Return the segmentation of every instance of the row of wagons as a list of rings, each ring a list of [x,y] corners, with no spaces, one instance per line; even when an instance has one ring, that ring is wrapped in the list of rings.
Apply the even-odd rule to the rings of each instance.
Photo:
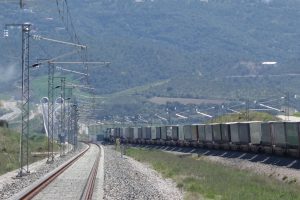
[[[116,138],[120,138],[125,142],[143,144],[175,145],[180,146],[187,146],[230,149],[236,150],[255,151],[253,152],[263,151],[269,153],[276,152],[274,153],[283,154],[287,153],[291,155],[300,156],[300,122],[275,122],[244,122],[222,123],[183,125],[161,126],[131,127],[111,128],[107,130],[108,134],[113,141]]]

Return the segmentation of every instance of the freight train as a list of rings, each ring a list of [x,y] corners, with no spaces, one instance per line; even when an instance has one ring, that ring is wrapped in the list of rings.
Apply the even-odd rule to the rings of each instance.
[[[300,122],[282,122],[276,121],[266,122],[253,121],[249,122],[242,122],[220,123],[204,124],[182,125],[158,126],[107,128],[106,132],[107,137],[113,142],[116,138],[120,138],[124,143],[141,144],[166,145],[175,146],[190,146],[202,148],[208,148],[234,150],[239,150],[256,152],[273,153],[281,155],[287,154],[296,157],[300,157]]]

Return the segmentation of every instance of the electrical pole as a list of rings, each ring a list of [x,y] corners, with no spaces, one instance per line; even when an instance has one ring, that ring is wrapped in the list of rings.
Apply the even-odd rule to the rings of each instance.
[[[20,0],[20,8],[24,8],[24,1],[22,0]]]
[[[77,141],[78,131],[78,106],[76,102],[76,100],[72,106],[71,113],[72,130],[72,137],[74,148],[75,151],[77,148],[78,139]]]
[[[79,115],[78,110],[78,106],[76,103],[74,107],[75,111],[75,117],[74,121],[75,119],[74,130],[75,130],[74,133],[74,140],[75,150],[77,150],[78,144],[78,133],[79,129],[78,125]]]
[[[53,132],[54,122],[54,64],[48,63],[48,156],[47,163],[52,163],[54,160],[53,144],[54,140],[53,138],[54,130]]]
[[[30,98],[29,91],[29,87],[30,79],[29,81],[30,76],[29,69],[30,68],[29,63],[29,56],[30,58],[29,52],[30,54],[29,48],[30,28],[31,24],[23,24],[22,27],[22,79],[22,136],[25,140],[24,142],[26,147],[25,152],[23,150],[22,152],[24,155],[26,151],[26,167],[27,165],[26,173],[30,173],[29,170],[29,147],[28,143],[29,133],[29,102]],[[22,176],[22,172],[18,175]],[[26,136],[26,138],[24,138],[24,133]]]
[[[70,106],[69,110],[70,109],[69,124],[69,143],[73,145],[73,152],[74,150],[74,136],[73,138],[74,130],[74,125],[73,127],[74,121],[74,114],[73,105],[72,102]]]
[[[167,108],[168,120],[169,125],[171,125],[171,115],[170,110],[171,109]]]
[[[65,148],[64,150],[65,144],[66,133],[65,128],[65,111],[66,113],[65,104],[65,77],[61,77],[61,98],[63,101],[61,107],[61,127],[62,133],[61,131],[62,137],[62,146],[63,150],[62,155],[65,155]]]
[[[21,62],[22,68],[21,70],[22,74],[22,92],[21,96],[22,100],[22,105],[21,109],[22,113],[22,123],[20,139],[20,155],[19,153],[20,168],[17,177],[22,177],[27,174],[30,173],[29,168],[29,147],[28,143],[29,133],[29,103],[30,99],[29,92],[29,81],[30,75],[29,71],[30,65],[29,67],[30,48],[29,44],[31,24],[27,23],[23,23],[25,24],[7,24],[5,25],[4,36],[8,37],[8,32],[7,28],[10,27],[21,27],[22,31],[22,58]],[[24,168],[26,164],[26,169],[24,169]],[[19,2],[22,3],[22,1]]]
[[[65,77],[54,77],[54,73],[55,69],[54,64],[53,64],[49,62],[48,65],[48,100],[49,98],[48,105],[48,158],[47,163],[52,163],[54,160],[54,148],[53,150],[54,144],[54,114],[55,110],[54,105],[54,90],[59,87],[61,88],[61,92],[60,97],[61,95],[61,100],[64,101],[64,99]],[[63,123],[64,119],[63,113],[64,111],[63,104],[62,102],[61,107],[60,130],[59,128],[60,133],[60,140],[64,136],[63,131],[64,133],[64,127]],[[55,87],[54,84],[54,78],[60,78],[61,80],[61,85]]]
[[[25,5],[24,0],[19,0],[19,4],[20,8],[23,9],[24,7],[24,3]],[[12,1],[12,3],[17,3],[18,1]],[[6,3],[5,1],[4,3]],[[1,3],[2,3],[2,2],[1,1]],[[8,3],[8,2],[7,1],[7,3]]]
[[[290,104],[289,100],[290,102],[289,92],[287,92],[286,97],[286,107],[285,112],[286,120],[289,121],[289,117],[290,113],[289,110],[290,112]]]
[[[69,92],[67,96],[68,96],[66,100],[68,100],[67,109],[67,117],[66,115],[67,119],[66,119],[67,121],[67,137],[68,145],[72,144],[71,143],[71,116],[70,101],[72,98],[72,91],[73,87],[68,88],[70,87],[66,88],[66,90],[67,88]]]
[[[249,121],[250,119],[250,112],[249,111],[250,107],[249,103],[250,105],[250,101],[251,100],[247,99],[246,104],[246,120]]]

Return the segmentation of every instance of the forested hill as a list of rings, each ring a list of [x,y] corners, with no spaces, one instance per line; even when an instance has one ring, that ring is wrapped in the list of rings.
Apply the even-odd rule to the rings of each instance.
[[[89,60],[107,60],[112,62],[110,69],[104,68],[92,68],[91,81],[96,87],[98,94],[108,94],[139,86],[145,86],[143,90],[135,92],[150,96],[205,97],[221,97],[236,98],[246,95],[250,96],[257,95],[262,96],[281,92],[285,88],[297,93],[299,83],[298,76],[253,78],[232,78],[227,76],[246,75],[266,75],[294,73],[299,73],[300,33],[300,1],[294,0],[188,0],[73,0],[67,2],[72,15],[73,24],[82,43],[88,44]],[[36,33],[53,38],[70,40],[67,32],[64,28],[62,17],[58,13],[65,13],[67,9],[56,5],[55,1],[48,1],[28,0],[22,12],[15,4],[1,3],[0,21],[3,26],[7,23],[21,23],[27,21],[32,22]],[[0,39],[0,62],[3,73],[7,73],[8,66],[15,69],[17,65],[20,47],[17,31],[12,31],[15,35],[9,34],[13,39]],[[32,48],[32,59],[59,55],[62,51],[60,47],[44,42],[33,41]],[[266,66],[260,64],[264,61],[277,61],[278,65]],[[16,81],[16,77],[12,75],[11,81]],[[9,83],[6,79],[1,83]],[[1,84],[1,90],[6,85]]]

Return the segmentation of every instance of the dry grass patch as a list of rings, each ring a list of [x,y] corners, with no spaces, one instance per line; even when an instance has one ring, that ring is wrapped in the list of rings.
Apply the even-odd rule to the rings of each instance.
[[[281,182],[271,177],[259,175],[250,172],[232,168],[219,164],[213,163],[201,158],[195,159],[191,157],[182,157],[157,150],[148,150],[144,149],[130,148],[126,153],[139,161],[151,164],[154,169],[161,173],[164,177],[171,178],[177,183],[177,187],[185,191],[185,199],[213,199],[232,200],[236,199],[251,200],[265,200],[284,199],[282,200],[300,199],[300,189],[298,185]]]

